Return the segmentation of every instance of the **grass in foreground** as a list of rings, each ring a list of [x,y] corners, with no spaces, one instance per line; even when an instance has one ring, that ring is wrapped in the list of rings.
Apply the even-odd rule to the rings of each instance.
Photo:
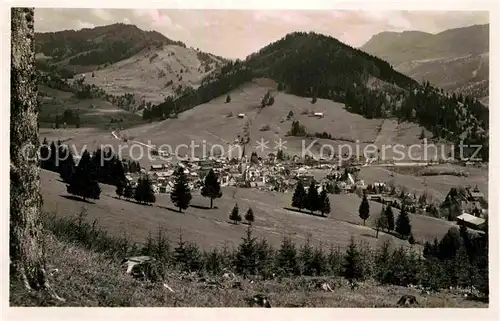
[[[19,281],[11,279],[10,290],[10,306],[54,306],[133,307],[246,307],[245,298],[261,292],[268,296],[273,307],[285,307],[289,306],[312,307],[397,307],[396,303],[403,294],[415,295],[419,303],[418,307],[439,307],[486,308],[488,304],[467,300],[463,296],[447,291],[422,296],[417,289],[396,286],[380,286],[370,281],[361,283],[358,289],[352,290],[343,278],[329,277],[318,278],[308,277],[286,278],[280,280],[256,281],[252,284],[245,280],[242,281],[243,289],[207,289],[200,282],[181,279],[182,274],[173,270],[167,272],[166,281],[175,292],[170,292],[159,283],[154,284],[137,280],[125,273],[125,267],[121,266],[118,259],[112,259],[108,256],[90,251],[76,245],[60,241],[54,235],[49,233],[46,238],[48,272],[57,267],[58,272],[50,276],[51,284],[59,295],[66,299],[66,302],[57,302],[45,297],[40,293],[28,293]],[[326,280],[335,288],[334,292],[324,292],[314,286],[319,279]]]

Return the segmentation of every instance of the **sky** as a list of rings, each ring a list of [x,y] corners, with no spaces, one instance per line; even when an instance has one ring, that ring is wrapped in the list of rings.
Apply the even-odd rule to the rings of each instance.
[[[289,33],[296,31],[312,31],[332,36],[354,47],[360,47],[375,34],[385,31],[394,31],[417,30],[432,33],[440,32],[447,29],[463,27],[472,25],[489,23],[489,12],[443,11],[361,11],[348,10],[340,11],[330,10],[314,11],[296,10],[292,11],[274,10],[198,10],[162,9],[89,9],[61,8],[36,8],[35,13],[35,30],[41,32],[88,28],[116,23],[133,24],[144,30],[156,30],[172,40],[180,40],[188,46],[228,58],[243,58]]]

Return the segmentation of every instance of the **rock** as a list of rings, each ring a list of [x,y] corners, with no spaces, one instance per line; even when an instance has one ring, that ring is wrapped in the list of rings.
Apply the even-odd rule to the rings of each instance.
[[[401,306],[406,306],[411,305],[418,304],[418,303],[415,296],[411,295],[404,295],[398,300],[397,304]]]

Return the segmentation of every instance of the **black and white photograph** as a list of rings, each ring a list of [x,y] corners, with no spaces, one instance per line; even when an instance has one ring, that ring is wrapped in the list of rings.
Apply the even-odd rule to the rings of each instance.
[[[290,308],[388,308],[399,309],[455,308],[479,310],[477,318],[495,306],[497,274],[498,239],[495,232],[498,191],[493,188],[490,160],[497,161],[490,145],[490,103],[500,102],[490,97],[490,48],[492,11],[485,5],[469,9],[427,10],[370,8],[288,9],[284,2],[281,9],[168,8],[168,3],[140,8],[73,7],[19,6],[14,2],[4,4],[6,61],[3,93],[10,109],[8,136],[10,165],[10,206],[5,216],[5,273],[9,307]]]

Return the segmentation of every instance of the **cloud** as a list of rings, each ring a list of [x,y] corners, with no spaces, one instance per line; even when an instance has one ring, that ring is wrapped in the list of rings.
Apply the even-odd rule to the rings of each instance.
[[[93,24],[88,22],[84,22],[80,20],[77,20],[76,23],[76,28],[74,29],[79,29],[92,28],[97,27]]]

